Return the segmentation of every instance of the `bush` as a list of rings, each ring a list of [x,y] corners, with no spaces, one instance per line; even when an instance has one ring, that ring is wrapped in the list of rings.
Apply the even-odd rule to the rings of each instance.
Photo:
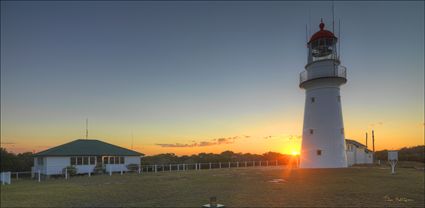
[[[96,174],[101,174],[106,172],[104,171],[106,171],[104,166],[102,165],[104,164],[99,163],[98,162],[94,168],[93,172]]]
[[[139,165],[137,164],[129,164],[126,166],[129,171],[138,171],[139,167]]]
[[[64,168],[63,168],[62,172],[64,175],[66,170],[68,172],[66,173],[70,176],[73,176],[77,174],[77,168],[74,166],[68,166]]]

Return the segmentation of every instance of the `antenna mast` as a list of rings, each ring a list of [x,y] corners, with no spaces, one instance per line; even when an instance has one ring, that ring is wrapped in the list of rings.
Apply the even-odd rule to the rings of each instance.
[[[338,52],[337,50],[338,54],[338,60],[340,60],[340,56],[341,52],[340,50],[341,42],[341,21],[339,18],[338,35],[339,40],[338,43]]]
[[[334,1],[332,0],[332,31],[334,34]]]
[[[88,117],[86,120],[86,141],[88,138]]]
[[[131,149],[133,150],[134,137],[133,136],[133,130],[131,133],[131,139],[132,137],[131,144]]]

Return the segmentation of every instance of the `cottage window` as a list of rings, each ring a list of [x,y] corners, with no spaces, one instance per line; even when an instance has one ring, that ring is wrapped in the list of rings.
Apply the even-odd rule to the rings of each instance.
[[[41,166],[42,166],[44,161],[43,162],[43,158],[39,157],[37,159],[37,164]]]
[[[76,157],[71,157],[70,160],[70,164],[72,165],[76,165]]]
[[[120,163],[120,164],[124,164],[124,157],[119,157],[120,161],[119,159]]]
[[[96,158],[93,156],[91,156],[90,159],[90,165],[94,165],[95,163]]]
[[[83,163],[84,165],[88,165],[89,161],[87,160],[90,158],[86,157],[83,157]]]
[[[98,156],[96,157],[97,163],[102,163],[102,157],[101,156]]]
[[[77,165],[82,165],[83,164],[83,160],[82,157],[77,157]]]
[[[115,164],[115,157],[110,157],[110,162],[109,160],[110,164]]]
[[[103,163],[105,164],[109,164],[108,157],[103,157]]]
[[[322,150],[317,150],[317,154],[319,157],[322,153]]]

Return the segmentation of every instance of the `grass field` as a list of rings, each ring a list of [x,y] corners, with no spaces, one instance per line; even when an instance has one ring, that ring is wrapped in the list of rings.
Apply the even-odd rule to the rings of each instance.
[[[218,202],[229,207],[264,207],[301,206],[305,207],[318,206],[332,207],[385,206],[393,206],[424,207],[424,171],[410,168],[397,168],[397,174],[391,176],[389,168],[367,167],[356,167],[344,169],[323,169],[303,170],[299,169],[289,170],[278,167],[264,167],[260,168],[219,169],[195,171],[136,174],[89,176],[78,176],[69,180],[59,179],[50,179],[40,183],[30,180],[13,181],[12,185],[1,186],[1,207],[44,207],[48,206],[57,207],[69,206],[78,207],[93,207],[111,206],[128,207],[132,206],[165,207],[198,207],[209,202],[209,197],[216,196]],[[271,182],[275,179],[284,179]]]

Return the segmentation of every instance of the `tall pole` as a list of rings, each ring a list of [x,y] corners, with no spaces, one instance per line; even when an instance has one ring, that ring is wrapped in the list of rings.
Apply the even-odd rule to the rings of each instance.
[[[375,153],[375,143],[374,134],[374,130],[372,130],[372,141],[373,149],[373,153]]]
[[[368,133],[366,131],[366,150],[368,147]]]
[[[86,120],[86,139],[88,139],[88,117]]]

